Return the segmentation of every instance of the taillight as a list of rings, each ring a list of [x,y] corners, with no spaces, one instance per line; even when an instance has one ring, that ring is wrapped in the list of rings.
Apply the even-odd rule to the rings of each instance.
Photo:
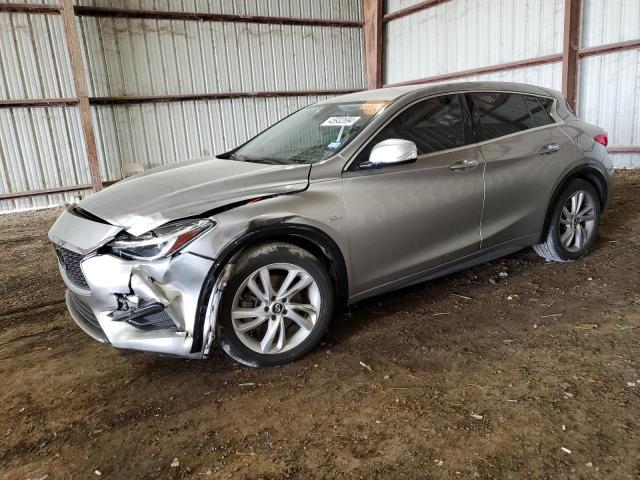
[[[603,133],[603,134],[596,135],[594,138],[595,141],[601,144],[606,147],[608,144],[608,135],[607,133]]]

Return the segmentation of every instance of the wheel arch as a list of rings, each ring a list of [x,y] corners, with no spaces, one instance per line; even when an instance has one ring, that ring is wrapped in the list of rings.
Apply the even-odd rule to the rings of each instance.
[[[558,182],[549,202],[541,235],[541,241],[545,238],[551,221],[557,200],[569,183],[575,179],[582,179],[590,183],[595,188],[598,193],[601,209],[605,208],[607,204],[609,193],[608,188],[608,184],[603,173],[593,166],[584,164],[577,167],[570,171]]]
[[[334,288],[336,303],[338,308],[346,306],[348,298],[348,277],[345,258],[340,248],[330,236],[318,228],[309,225],[281,221],[252,227],[247,231],[231,242],[221,251],[212,267],[200,293],[193,335],[192,353],[200,351],[204,348],[204,330],[209,298],[218,279],[225,267],[234,261],[240,255],[249,249],[265,243],[279,241],[293,244],[308,251],[317,258],[326,268]]]

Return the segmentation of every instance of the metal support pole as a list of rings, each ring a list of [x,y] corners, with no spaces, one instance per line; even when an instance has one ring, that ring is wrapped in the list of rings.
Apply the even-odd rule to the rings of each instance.
[[[382,46],[383,24],[383,0],[364,0],[364,49],[365,61],[366,83],[368,89],[382,88]]]
[[[565,0],[564,23],[564,34],[562,64],[562,92],[569,103],[574,109],[576,108],[578,91],[578,53],[580,46],[581,6],[581,0]]]
[[[61,12],[63,20],[65,36],[70,59],[78,104],[84,134],[91,177],[92,186],[95,191],[100,191],[102,187],[95,137],[92,120],[91,111],[88,95],[88,91],[82,55],[74,11],[73,0],[61,0]]]

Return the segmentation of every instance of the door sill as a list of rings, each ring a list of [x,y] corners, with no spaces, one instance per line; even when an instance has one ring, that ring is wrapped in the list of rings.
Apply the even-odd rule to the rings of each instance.
[[[349,298],[348,304],[352,304],[367,298],[399,289],[451,274],[477,265],[485,263],[515,252],[538,243],[540,237],[540,233],[535,233],[502,243],[473,253],[460,258],[440,265],[387,283],[358,293]]]

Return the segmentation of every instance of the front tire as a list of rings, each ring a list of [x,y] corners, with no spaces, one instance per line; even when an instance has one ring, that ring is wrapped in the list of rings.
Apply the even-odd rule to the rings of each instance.
[[[285,364],[301,358],[315,348],[325,334],[333,315],[334,301],[333,287],[324,266],[310,253],[292,244],[281,242],[273,242],[250,250],[241,257],[230,276],[222,296],[217,331],[219,344],[226,353],[239,362],[252,367],[270,367]]]
[[[575,179],[569,183],[558,199],[553,211],[544,241],[532,248],[537,254],[549,261],[565,262],[577,260],[585,256],[595,240],[600,219],[601,207],[598,194],[592,184],[582,179]]]

